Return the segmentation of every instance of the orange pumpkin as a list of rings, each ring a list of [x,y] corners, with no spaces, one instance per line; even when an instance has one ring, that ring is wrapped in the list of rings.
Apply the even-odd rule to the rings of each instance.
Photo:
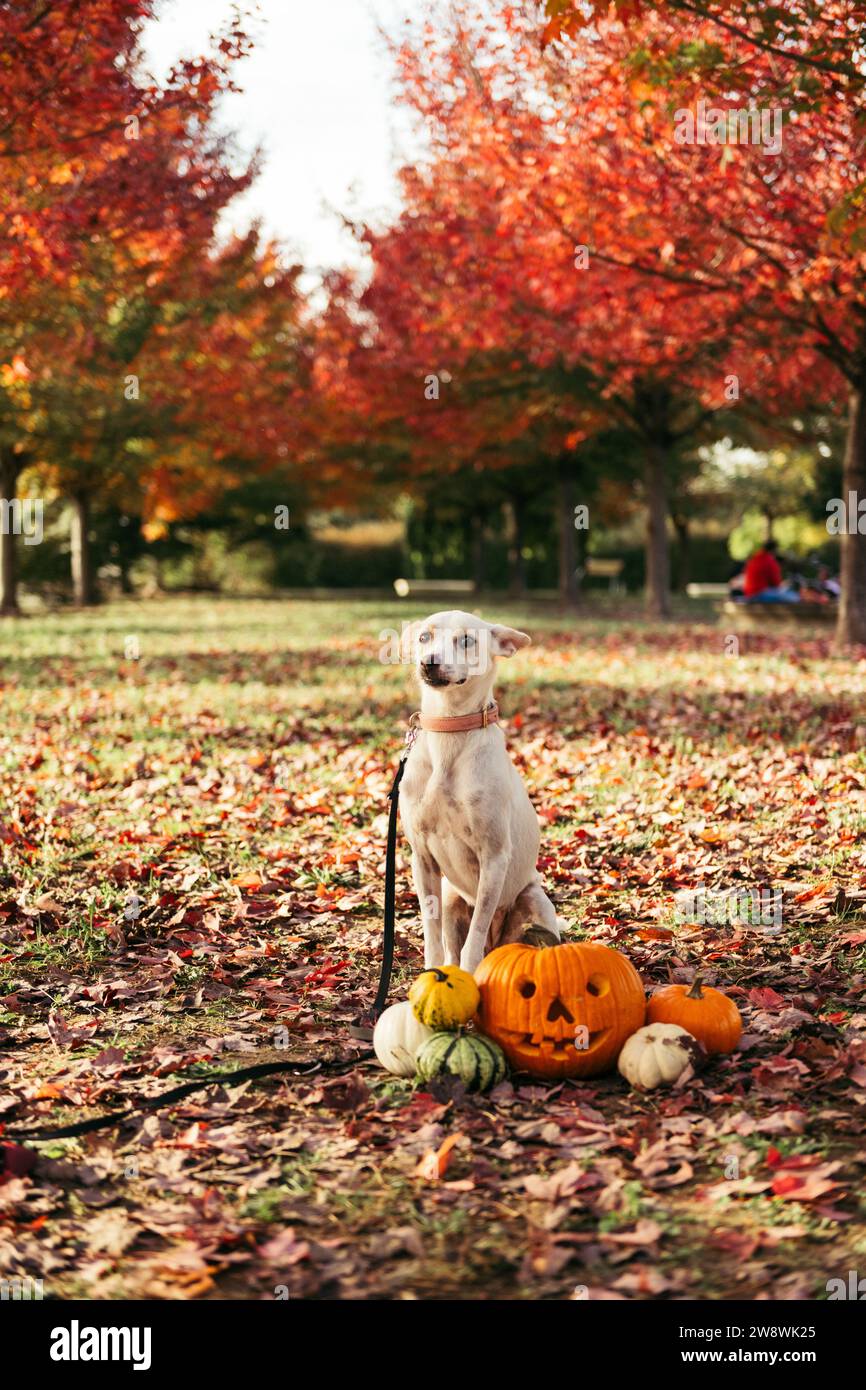
[[[742,1034],[742,1021],[739,1011],[733,1001],[719,990],[703,987],[697,975],[691,986],[672,984],[661,988],[652,995],[647,1008],[647,1023],[673,1023],[685,1029],[702,1044],[708,1055],[724,1055],[734,1050]]]
[[[595,1076],[613,1067],[623,1044],[645,1021],[645,996],[640,976],[628,960],[614,949],[595,943],[570,943],[536,946],[525,941],[500,946],[487,955],[474,974],[482,997],[476,1020],[481,1031],[499,1043],[513,1068],[546,1078]]]

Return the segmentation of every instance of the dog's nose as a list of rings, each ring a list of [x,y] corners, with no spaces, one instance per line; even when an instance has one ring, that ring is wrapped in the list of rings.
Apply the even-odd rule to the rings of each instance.
[[[432,671],[438,668],[439,662],[438,657],[434,655],[427,656],[422,663],[423,668],[428,671]]]

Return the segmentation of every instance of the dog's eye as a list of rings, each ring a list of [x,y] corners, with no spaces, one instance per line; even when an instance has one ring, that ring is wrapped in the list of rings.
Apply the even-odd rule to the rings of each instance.
[[[469,649],[475,645],[475,639],[473,635],[468,633],[462,635],[460,639],[459,644],[464,651]]]
[[[430,641],[432,634],[428,631],[424,631],[419,635],[418,639],[419,643],[426,643]]]

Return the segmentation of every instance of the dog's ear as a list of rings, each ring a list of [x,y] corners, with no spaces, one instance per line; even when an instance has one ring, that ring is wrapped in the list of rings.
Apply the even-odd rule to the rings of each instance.
[[[504,625],[492,625],[490,630],[492,639],[492,650],[495,655],[506,657],[510,657],[518,650],[532,643],[528,634]]]

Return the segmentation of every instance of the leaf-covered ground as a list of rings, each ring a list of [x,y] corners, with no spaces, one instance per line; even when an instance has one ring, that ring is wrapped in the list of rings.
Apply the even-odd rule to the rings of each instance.
[[[676,1091],[639,1097],[619,1077],[549,1087],[516,1077],[483,1099],[421,1090],[385,1075],[346,1030],[375,990],[383,890],[385,797],[407,713],[416,706],[406,670],[379,662],[380,632],[417,613],[392,604],[201,601],[116,606],[0,627],[0,973],[0,1118],[9,1144],[0,1192],[0,1277],[41,1277],[46,1297],[575,1298],[824,1298],[827,1281],[866,1263],[864,1108],[866,1101],[866,660],[834,660],[824,639],[742,638],[737,656],[717,626],[572,620],[542,609],[492,612],[533,632],[536,644],[500,669],[510,747],[543,821],[543,874],[571,933],[617,945],[651,983],[690,979],[697,967],[734,996],[747,1022],[741,1049]],[[212,1085],[164,1109],[145,1109],[109,1130],[37,1143],[29,1134],[120,1110],[207,1073],[287,1060],[347,1062],[343,1071]],[[687,921],[674,895],[695,888],[778,891],[782,921]],[[418,918],[402,857],[395,999],[421,964]]]

